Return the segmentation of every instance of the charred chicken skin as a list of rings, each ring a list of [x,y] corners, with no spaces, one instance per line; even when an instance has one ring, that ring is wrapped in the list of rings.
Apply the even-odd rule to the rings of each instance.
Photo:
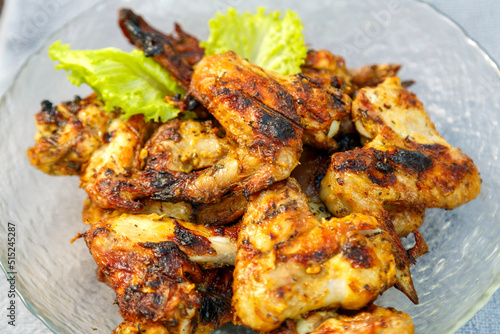
[[[198,172],[179,175],[167,171],[161,172],[150,170],[151,180],[143,182],[152,188],[149,189],[152,199],[161,201],[182,200],[198,203],[211,202],[227,193],[241,191],[251,194],[275,182],[286,178],[298,163],[302,147],[302,129],[292,98],[280,84],[258,67],[246,62],[234,53],[206,57],[196,65],[190,89],[190,93],[205,106],[225,130],[228,139],[234,146],[228,155],[211,167]]]
[[[27,150],[28,158],[31,164],[47,174],[54,175],[78,175],[82,173],[86,164],[92,155],[106,140],[106,131],[112,121],[118,114],[104,111],[102,102],[98,99],[95,93],[84,99],[77,98],[73,101],[62,103],[55,107],[48,101],[42,101],[42,110],[36,114],[36,120],[37,132],[35,136],[35,145]]]
[[[435,207],[451,209],[472,200],[479,194],[481,182],[478,171],[472,160],[458,149],[452,147],[439,135],[422,105],[415,95],[402,87],[397,77],[387,79],[375,88],[362,88],[353,103],[352,114],[358,131],[370,141],[362,148],[335,154],[331,157],[331,163],[321,185],[320,195],[330,211],[337,217],[342,217],[352,213],[361,213],[371,215],[384,222],[388,231],[395,229],[394,234],[404,236],[420,227],[423,221],[426,208]],[[398,258],[398,287],[410,297],[414,302],[418,301],[411,279],[409,267],[412,263],[412,258],[400,250]],[[421,238],[416,231],[416,238]]]
[[[107,135],[108,141],[105,143],[92,155],[84,172],[80,179],[80,185],[87,193],[94,203],[103,209],[126,208],[130,210],[137,211],[144,205],[136,200],[141,191],[131,180],[132,175],[140,167],[140,153],[143,146],[150,133],[148,126],[141,115],[136,115],[127,120],[120,118],[113,120],[107,131]]]
[[[399,236],[404,236],[418,228],[423,221],[425,208],[437,207],[447,209],[452,209],[473,199],[479,194],[481,182],[478,170],[471,159],[459,150],[448,144],[437,132],[421,103],[414,95],[401,86],[399,78],[390,78],[375,88],[365,88],[359,91],[353,103],[353,115],[358,131],[370,140],[363,148],[333,155],[329,169],[322,182],[321,197],[333,214],[340,217],[353,213],[361,213],[373,215],[378,218],[390,217]]]
[[[210,269],[212,263],[232,263],[234,259],[234,242],[228,242],[237,232],[211,230],[200,226],[156,215],[125,215],[106,219],[94,225],[83,236],[95,261],[116,294],[116,300],[125,323],[118,327],[115,333],[125,333],[139,327],[158,329],[164,328],[169,333],[194,333],[198,327],[211,331],[230,320],[231,316],[230,304],[232,279],[232,267]]]
[[[233,303],[236,321],[259,331],[266,332],[278,328],[282,322],[289,318],[294,319],[307,312],[327,307],[340,307],[353,310],[360,309],[377,298],[380,294],[396,283],[394,251],[389,235],[377,221],[371,217],[363,215],[353,215],[340,219],[334,218],[328,221],[318,222],[309,209],[306,197],[301,191],[299,185],[292,177],[256,194],[252,195],[239,234],[233,286]]]

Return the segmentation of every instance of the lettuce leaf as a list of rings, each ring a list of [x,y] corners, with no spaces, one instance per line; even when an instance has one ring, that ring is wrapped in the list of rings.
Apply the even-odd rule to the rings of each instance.
[[[105,103],[105,110],[110,111],[116,108],[120,108],[124,118],[137,114],[144,114],[146,120],[165,121],[176,117],[180,110],[176,107],[164,101],[165,95],[184,94],[183,89],[170,77],[169,73],[152,59],[146,57],[142,51],[137,50],[127,53],[115,48],[107,48],[96,50],[70,50],[70,45],[65,45],[56,40],[49,48],[49,55],[52,60],[61,62],[56,65],[56,69],[63,69],[70,72],[67,77],[72,83],[78,86],[84,83],[89,85],[100,97]]]
[[[266,12],[265,8],[258,8],[256,14],[245,12],[241,14],[233,8],[229,8],[226,14],[217,13],[216,17],[209,21],[210,34],[207,41],[201,42],[201,46],[205,48],[205,54],[210,55],[224,53],[231,50],[253,63],[266,69],[275,71],[284,75],[300,73],[300,67],[304,62],[307,52],[302,32],[303,26],[298,15],[294,12],[287,10],[283,18],[279,18],[282,14],[278,11]]]

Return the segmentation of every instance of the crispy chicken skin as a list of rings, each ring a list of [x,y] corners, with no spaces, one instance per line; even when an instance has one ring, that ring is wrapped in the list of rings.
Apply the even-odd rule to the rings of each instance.
[[[192,66],[202,59],[204,53],[204,49],[200,47],[197,39],[183,31],[179,25],[175,23],[175,34],[168,35],[158,31],[146,23],[141,16],[139,16],[129,9],[121,9],[119,13],[119,24],[126,38],[134,45],[145,52],[146,56],[151,57],[170,72],[180,85],[187,91],[193,71]]]
[[[194,262],[207,263],[213,262],[222,263],[234,261],[223,252],[234,254],[234,243],[225,241],[235,237],[228,235],[229,230],[219,232],[188,223],[152,214],[148,215],[125,215],[106,219],[92,226],[83,236],[95,261],[116,293],[116,300],[123,318],[129,324],[123,325],[118,334],[124,327],[130,329],[131,324],[143,324],[153,328],[164,325],[168,333],[193,333],[198,324],[210,325],[212,330],[231,319],[230,303],[232,279],[232,267],[206,269]]]
[[[229,228],[208,227],[187,222],[152,213],[153,214],[125,214],[105,219],[93,225],[91,229],[85,233],[85,239],[95,258],[96,254],[101,261],[95,261],[101,266],[102,260],[106,260],[101,254],[105,255],[117,251],[131,251],[142,248],[141,244],[150,243],[160,244],[165,243],[170,243],[188,256],[189,260],[202,265],[211,266],[216,264],[221,265],[233,265],[236,254],[236,240],[239,229],[239,224]]]
[[[251,196],[247,211],[242,220],[242,226],[238,239],[238,251],[235,265],[232,304],[235,310],[235,320],[256,330],[266,332],[275,329],[288,318],[296,318],[306,312],[326,307],[341,307],[347,309],[359,309],[372,302],[383,292],[396,282],[394,252],[390,236],[374,218],[363,215],[353,215],[340,219],[335,218],[318,222],[309,209],[305,195],[300,190],[300,186],[292,177]]]
[[[148,141],[140,154],[144,157],[145,165],[144,170],[166,171],[184,173],[189,173],[193,171],[210,167],[218,161],[226,156],[232,148],[225,137],[217,135],[220,129],[214,125],[212,121],[205,121],[173,119],[162,125],[153,135]]]
[[[297,164],[302,148],[302,128],[294,106],[292,97],[285,91],[283,87],[259,68],[245,61],[233,53],[206,57],[196,65],[189,92],[205,106],[223,127],[233,148],[226,157],[220,160],[213,166],[197,172],[185,173],[183,177],[176,173],[151,171],[150,181],[145,180],[153,199],[162,201],[183,200],[198,203],[212,202],[227,193],[242,191],[248,194],[254,193],[275,182],[286,178]]]
[[[302,69],[302,73],[312,78],[322,80],[324,85],[330,85],[336,88],[338,88],[350,95],[354,92],[354,88],[352,84],[352,78],[346,66],[345,61],[341,56],[335,55],[326,50],[309,50]]]
[[[371,141],[360,149],[334,154],[331,159],[331,163],[321,185],[320,195],[330,211],[337,217],[342,217],[352,213],[361,213],[371,215],[384,222],[388,231],[394,230],[400,236],[404,236],[420,227],[424,220],[425,208],[434,207],[448,209],[452,209],[473,199],[479,194],[481,182],[478,171],[472,160],[458,149],[451,146],[439,135],[422,105],[415,95],[402,87],[397,77],[387,79],[375,88],[364,88],[359,91],[352,108],[353,119],[359,132]],[[412,259],[401,250],[398,254],[398,286],[414,302],[418,301],[411,279],[409,268]]]
[[[472,160],[458,149],[451,146],[437,133],[422,105],[415,95],[400,86],[400,80],[394,76],[375,88],[367,88],[360,90],[353,104],[353,118],[360,133],[372,140],[362,148],[333,155],[329,169],[322,182],[321,197],[333,214],[340,217],[353,213],[361,213],[373,215],[378,218],[385,216],[391,218],[398,235],[404,236],[418,228],[423,221],[425,208],[437,207],[447,209],[452,209],[473,199],[479,194],[481,183],[479,173]]]
[[[364,66],[359,68],[349,69],[348,72],[351,76],[352,80],[352,84],[359,88],[368,87],[372,87],[376,86],[384,81],[385,79],[396,76],[399,71],[401,67],[399,64],[375,64]]]
[[[73,101],[62,103],[55,107],[48,101],[42,101],[42,110],[36,114],[36,120],[37,132],[35,136],[35,145],[27,150],[28,158],[31,164],[47,174],[54,175],[77,175],[81,173],[92,155],[106,140],[106,131],[113,119],[117,117],[117,113],[109,113],[104,111],[102,102],[98,100],[97,95],[93,94],[84,99],[77,98]]]
[[[227,156],[233,148],[225,137],[220,135],[220,129],[214,126],[211,120],[204,121],[173,119],[158,127],[145,145],[142,144],[148,132],[146,124],[139,121],[128,122],[118,119],[110,130],[112,134],[108,144],[103,145],[96,153],[89,165],[92,170],[88,169],[82,178],[82,185],[89,194],[92,204],[84,211],[86,221],[95,222],[101,213],[96,208],[103,209],[102,214],[115,215],[126,212],[170,214],[169,210],[174,209],[175,204],[161,204],[148,198],[153,195],[158,181],[152,177],[166,173],[174,180],[181,180],[192,173],[196,174],[214,165]],[[211,203],[196,206],[191,214],[198,224],[225,225],[239,218],[244,212],[246,201],[242,193],[234,193],[215,200]],[[176,204],[180,209],[190,204]],[[122,150],[125,144],[128,150]],[[186,219],[180,216],[173,216],[177,218]]]
[[[289,320],[279,328],[271,332],[271,334],[350,334],[354,333],[359,334],[414,334],[414,326],[412,320],[406,313],[390,308],[385,308],[374,305],[372,305],[362,310],[354,313],[344,314],[340,314],[332,310],[318,311],[310,312],[296,320]]]
[[[184,221],[191,221],[195,220],[192,206],[188,203],[182,202],[175,203],[165,202],[157,202],[149,200],[146,200],[140,211],[135,213],[142,214],[148,214],[155,213],[159,215]],[[134,213],[116,209],[104,209],[100,207],[89,198],[86,198],[84,202],[82,213],[82,218],[83,222],[89,225],[93,225],[104,219],[119,216],[125,213]]]
[[[142,208],[143,204],[135,199],[141,195],[141,189],[130,181],[134,171],[138,169],[141,163],[140,158],[140,152],[146,140],[150,134],[150,130],[142,115],[136,115],[127,120],[120,118],[113,120],[107,131],[108,142],[101,146],[92,156],[85,171],[80,179],[80,187],[85,190],[93,202],[103,209],[126,208],[132,211],[138,211]]]

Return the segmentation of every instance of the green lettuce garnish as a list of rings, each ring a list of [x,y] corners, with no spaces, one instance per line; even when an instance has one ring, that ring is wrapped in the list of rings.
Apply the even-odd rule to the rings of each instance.
[[[146,120],[165,121],[176,117],[180,110],[176,107],[164,101],[165,95],[184,94],[183,89],[170,77],[169,73],[152,59],[145,56],[141,50],[134,50],[128,53],[115,48],[107,48],[96,50],[70,50],[70,45],[65,45],[56,40],[49,48],[49,55],[52,60],[61,62],[56,65],[56,69],[63,69],[70,72],[67,77],[72,83],[78,86],[84,83],[89,85],[100,97],[105,103],[105,110],[110,111],[116,108],[120,108],[124,118],[137,114],[144,114]]]
[[[283,18],[279,18],[282,14],[278,11],[266,12],[265,8],[258,8],[256,14],[245,12],[241,14],[233,8],[229,8],[226,14],[217,13],[216,17],[209,21],[210,35],[207,41],[201,42],[201,46],[205,48],[205,55],[221,54],[229,51],[233,51],[258,66],[286,75],[296,74],[301,71],[300,67],[304,62],[307,52],[302,32],[303,26],[298,15],[294,12],[287,10]]]

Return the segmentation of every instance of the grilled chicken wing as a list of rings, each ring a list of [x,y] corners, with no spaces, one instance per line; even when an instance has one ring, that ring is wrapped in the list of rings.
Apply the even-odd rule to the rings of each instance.
[[[403,312],[398,311],[392,308],[385,308],[374,305],[372,305],[358,312],[346,314],[340,314],[334,311],[320,311],[310,312],[296,320],[289,320],[279,328],[271,332],[271,334],[353,334],[414,334],[414,326],[410,317]]]
[[[340,217],[352,213],[370,214],[380,218],[388,215],[392,220],[398,235],[403,236],[418,228],[423,221],[425,208],[436,207],[447,209],[452,209],[473,199],[479,194],[481,182],[478,171],[472,160],[458,149],[451,146],[437,133],[422,105],[415,95],[400,86],[400,81],[396,78],[391,78],[375,88],[367,88],[360,90],[353,104],[353,118],[359,133],[372,140],[362,148],[333,155],[329,169],[322,183],[321,196],[331,212]]]
[[[394,226],[396,234],[404,236],[415,230],[423,223],[425,208],[432,207],[451,209],[475,198],[480,190],[480,180],[478,171],[472,160],[458,149],[452,147],[438,134],[419,100],[415,96],[400,85],[400,80],[396,77],[387,79],[375,88],[362,88],[353,103],[353,118],[360,133],[372,140],[362,148],[335,154],[331,157],[331,164],[322,182],[320,193],[322,199],[333,214],[339,218],[352,213],[362,213],[375,216],[379,221],[385,221],[388,231]],[[402,252],[398,254],[398,285],[414,302],[418,301],[409,270],[411,259]]]
[[[212,330],[230,320],[231,310],[230,304],[232,277],[232,267],[217,269],[204,269],[194,261],[210,267],[214,264],[233,263],[235,251],[234,240],[237,228],[221,230],[213,229],[152,214],[148,215],[125,215],[106,219],[94,225],[83,236],[92,255],[99,268],[115,291],[120,312],[126,322],[115,331],[122,334],[140,326],[159,329],[163,326],[168,333],[193,333],[199,323],[208,327]]]
[[[104,253],[115,252],[118,248],[122,251],[128,250],[141,249],[141,244],[150,243],[169,243],[174,245],[187,255],[190,261],[203,265],[209,266],[217,264],[222,265],[233,265],[236,254],[236,240],[239,229],[239,224],[229,228],[207,227],[163,216],[154,213],[150,214],[124,214],[106,219],[94,224],[90,230],[84,234],[88,245],[93,247],[91,251],[95,257],[96,252]]]
[[[233,147],[229,154],[211,167],[197,172],[186,173],[182,176],[177,173],[150,171],[150,179],[142,183],[148,184],[153,199],[162,201],[183,200],[200,203],[212,202],[226,193],[242,191],[249,194],[262,189],[270,184],[288,177],[292,169],[297,165],[302,146],[302,128],[290,95],[280,85],[259,68],[248,63],[233,53],[223,55],[207,57],[197,64],[191,84],[190,92],[211,112],[224,129]]]
[[[141,150],[151,131],[141,115],[136,115],[127,120],[120,118],[114,119],[109,127],[106,135],[109,139],[107,143],[101,146],[92,156],[85,171],[80,179],[80,185],[87,193],[92,200],[100,207],[104,209],[125,208],[132,211],[138,211],[142,208],[143,203],[135,200],[142,195],[141,189],[135,183],[131,182],[131,178],[135,170],[137,170],[141,164],[140,157]]]
[[[170,72],[180,85],[186,90],[189,88],[193,70],[191,66],[200,61],[204,54],[204,49],[199,46],[198,40],[194,37],[184,32],[178,24],[175,25],[176,35],[166,35],[150,26],[139,16],[129,9],[122,9],[119,13],[119,24],[124,34],[131,43],[144,51],[146,56],[151,57]]]
[[[340,307],[348,309],[359,309],[376,299],[378,295],[396,283],[395,272],[395,263],[390,236],[374,218],[362,215],[353,215],[340,219],[318,222],[309,209],[305,195],[300,192],[300,187],[294,179],[289,178],[251,197],[248,209],[242,220],[242,228],[239,234],[233,286],[233,304],[236,314],[236,320],[259,331],[269,331],[275,329],[288,318],[295,318],[309,311],[327,307]]]
[[[55,107],[48,101],[42,101],[42,110],[36,116],[37,132],[35,136],[36,145],[27,150],[28,159],[33,165],[47,174],[56,175],[77,175],[82,173],[85,165],[89,160],[91,156],[106,140],[106,132],[111,122],[119,114],[104,112],[102,101],[99,101],[95,93],[84,99],[77,98],[75,101],[65,102]]]
[[[146,124],[133,120],[116,120],[112,128],[109,142],[96,152],[89,165],[90,169],[82,176],[82,185],[87,191],[94,205],[90,205],[86,213],[88,220],[95,221],[92,215],[100,216],[94,206],[104,210],[106,214],[115,215],[126,212],[149,213],[155,212],[160,213],[173,209],[173,205],[161,204],[150,199],[157,184],[157,180],[151,177],[164,173],[170,176],[172,180],[180,180],[187,175],[191,175],[215,165],[226,156],[233,147],[214,125],[212,121],[181,120],[174,119],[158,127],[143,147],[143,143],[148,133]],[[238,219],[244,212],[246,201],[242,193],[235,193],[221,198],[213,203],[195,206],[193,214],[194,221],[201,224],[224,225]],[[122,150],[125,144],[128,150]],[[183,203],[181,207],[189,204]]]
[[[340,57],[336,57],[324,51],[310,53],[304,70],[308,75],[302,73],[292,76],[281,76],[276,74],[266,73],[254,65],[252,70],[264,77],[271,77],[275,80],[280,82],[291,95],[304,129],[304,142],[319,148],[336,149],[337,145],[333,137],[338,131],[341,118],[349,113],[351,99],[339,88],[344,86],[344,77],[348,77]],[[131,43],[143,50],[162,66],[171,72],[186,90],[192,80],[193,72],[190,61],[180,52],[180,48],[172,38],[157,31],[151,27],[139,16],[128,10],[121,10],[120,15],[120,25],[125,35]],[[258,99],[256,87],[257,81],[252,87],[245,82],[239,89],[245,89],[248,94]],[[195,39],[191,37],[189,45],[195,45]],[[239,65],[240,69],[248,66],[246,62]],[[231,70],[226,74],[233,77],[235,72]],[[199,94],[192,94],[202,103]],[[329,74],[324,76],[325,68]],[[236,80],[231,80],[232,84],[236,84]],[[221,69],[221,74],[228,69]],[[332,79],[331,75],[334,75],[336,79]],[[261,88],[259,94],[263,93]]]
[[[352,78],[352,83],[356,88],[371,87],[376,86],[384,81],[385,79],[396,76],[399,71],[401,67],[399,64],[376,64],[374,65],[369,65],[358,68],[353,69],[349,69],[348,72]]]
[[[302,73],[312,78],[322,80],[324,85],[329,85],[340,89],[350,95],[354,94],[354,88],[352,84],[352,77],[345,65],[345,61],[342,57],[333,54],[329,51],[325,50],[309,50],[303,66],[302,67]]]

